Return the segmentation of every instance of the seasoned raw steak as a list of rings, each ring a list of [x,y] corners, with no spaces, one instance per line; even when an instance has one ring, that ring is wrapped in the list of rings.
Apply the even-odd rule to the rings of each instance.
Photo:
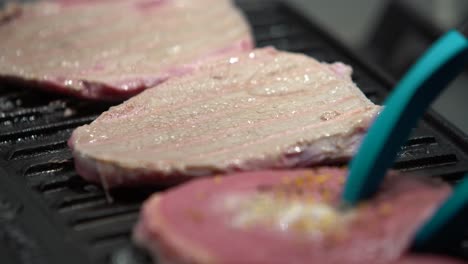
[[[10,5],[0,12],[0,83],[25,84],[39,88],[95,99],[117,100],[127,98],[140,92],[144,89],[155,86],[174,76],[179,76],[192,71],[206,58],[238,51],[248,50],[252,49],[252,41],[248,26],[240,13],[228,0],[56,0],[19,5]]]
[[[348,170],[335,168],[320,168],[313,170],[269,171],[242,173],[221,178],[209,178],[193,181],[162,194],[155,194],[144,204],[139,221],[133,232],[135,242],[149,251],[152,255],[161,257],[164,263],[273,263],[382,264],[411,263],[399,258],[405,254],[416,230],[448,195],[451,189],[447,186],[407,176],[390,173],[377,196],[356,208],[345,211],[338,209],[340,194]]]
[[[103,181],[106,186],[173,183],[193,177],[225,173],[273,168],[291,168],[348,159],[354,152],[367,128],[380,108],[365,97],[351,80],[351,68],[340,63],[324,64],[304,55],[276,51],[270,47],[232,57],[209,62],[194,74],[166,82],[155,89],[150,89],[103,114],[91,124],[76,129],[69,141],[78,173],[86,179],[96,182]]]

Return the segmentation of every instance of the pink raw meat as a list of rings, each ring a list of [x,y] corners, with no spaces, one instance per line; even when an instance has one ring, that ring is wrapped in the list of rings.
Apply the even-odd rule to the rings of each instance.
[[[134,239],[137,244],[145,248],[155,257],[159,257],[166,263],[281,263],[374,264],[409,263],[413,258],[407,258],[406,253],[415,231],[450,193],[450,186],[406,175],[390,173],[377,196],[371,200],[363,203],[356,209],[344,212],[337,208],[342,187],[347,173],[346,169],[322,167],[314,170],[270,171],[243,173],[226,177],[196,180],[161,194],[156,194],[145,202],[139,221],[134,230]],[[435,263],[429,261],[419,263]]]
[[[175,76],[184,75],[197,69],[204,60],[214,57],[249,50],[254,46],[247,22],[229,0],[56,0],[16,5],[10,3],[0,14],[0,84],[18,84],[92,99],[109,100],[121,100],[132,96],[147,88],[156,86]]]

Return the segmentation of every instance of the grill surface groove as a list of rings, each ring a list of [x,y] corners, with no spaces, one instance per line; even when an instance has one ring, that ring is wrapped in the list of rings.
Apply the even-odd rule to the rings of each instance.
[[[405,160],[401,160],[397,161],[394,167],[395,169],[399,169],[403,171],[411,171],[426,168],[436,167],[456,164],[458,161],[456,155],[450,154],[445,155],[440,155],[423,157],[419,157],[411,159]]]
[[[63,213],[73,211],[79,211],[88,208],[96,207],[107,203],[107,199],[104,193],[100,192],[93,192],[89,193],[84,193],[71,196],[65,196],[62,201],[57,204],[58,212]]]
[[[115,244],[127,243],[130,232],[128,231],[126,232],[118,232],[108,235],[106,235],[94,238],[90,243],[92,247],[96,247],[97,248],[102,247],[115,246]]]
[[[0,131],[0,143],[12,143],[12,141],[20,142],[24,140],[34,140],[39,137],[42,136],[59,132],[65,132],[70,134],[72,130],[78,126],[83,125],[89,123],[98,117],[97,115],[90,116],[79,118],[42,125],[30,127],[25,125],[12,131]]]
[[[35,147],[23,148],[19,148],[15,149],[15,151],[9,155],[8,160],[13,160],[31,158],[37,156],[51,154],[58,152],[63,151],[67,146],[66,142],[62,141],[57,141],[59,142],[54,142],[50,144],[42,144]]]
[[[67,188],[72,188],[76,186],[80,186],[84,185],[82,179],[73,171],[61,173],[53,177],[53,179],[49,179],[50,177],[39,179],[35,181],[31,181],[31,186],[35,188],[39,191],[45,194],[58,191]]]
[[[70,155],[69,151],[66,151],[67,155],[66,157],[61,157],[66,159],[62,160],[56,160],[50,159],[46,162],[42,162],[31,166],[26,169],[24,173],[24,176],[28,177],[32,177],[39,176],[46,174],[52,174],[63,171],[68,169],[69,170],[73,168],[73,164],[71,159],[69,159]]]
[[[107,217],[103,217],[91,220],[85,222],[77,223],[73,225],[74,230],[79,231],[85,230],[94,229],[98,228],[99,229],[106,225],[111,225],[120,224],[123,222],[129,223],[131,226],[135,222],[138,216],[138,212],[133,212],[135,213],[127,214],[123,214],[111,215]]]
[[[437,144],[437,142],[435,138],[431,136],[422,136],[420,137],[414,137],[408,140],[408,141],[403,148],[410,147],[408,146],[426,145],[433,144]]]

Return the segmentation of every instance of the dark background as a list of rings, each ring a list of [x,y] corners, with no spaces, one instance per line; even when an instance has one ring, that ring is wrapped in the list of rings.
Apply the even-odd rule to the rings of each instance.
[[[468,1],[464,0],[355,0],[351,1],[329,0],[289,0],[302,8],[306,13],[348,46],[356,51],[363,57],[374,62],[397,80],[414,61],[433,41],[445,31],[451,28],[456,27],[463,21],[468,18]],[[433,105],[434,109],[468,135],[468,75],[466,73],[459,76],[445,91]]]

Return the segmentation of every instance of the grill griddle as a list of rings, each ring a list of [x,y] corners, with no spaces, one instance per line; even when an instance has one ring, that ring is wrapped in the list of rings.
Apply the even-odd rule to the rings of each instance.
[[[133,247],[130,240],[131,229],[137,219],[141,202],[156,189],[141,190],[120,189],[112,191],[113,203],[108,203],[105,194],[100,187],[85,182],[75,173],[71,154],[65,143],[74,128],[92,121],[111,105],[44,93],[22,88],[0,86],[0,263],[43,264],[81,264],[90,263],[129,264],[150,263],[149,257]],[[370,65],[362,61],[313,23],[305,19],[294,9],[275,1],[258,1],[244,0],[238,2],[252,25],[258,46],[273,45],[280,49],[304,53],[323,61],[342,61],[352,66],[354,70],[353,79],[369,98],[376,103],[381,104],[393,82]],[[468,140],[454,128],[434,113],[430,112],[415,131],[400,153],[395,167],[405,171],[412,171],[442,178],[450,182],[456,182],[468,168]],[[466,251],[461,247],[454,247],[451,253],[466,256]]]

